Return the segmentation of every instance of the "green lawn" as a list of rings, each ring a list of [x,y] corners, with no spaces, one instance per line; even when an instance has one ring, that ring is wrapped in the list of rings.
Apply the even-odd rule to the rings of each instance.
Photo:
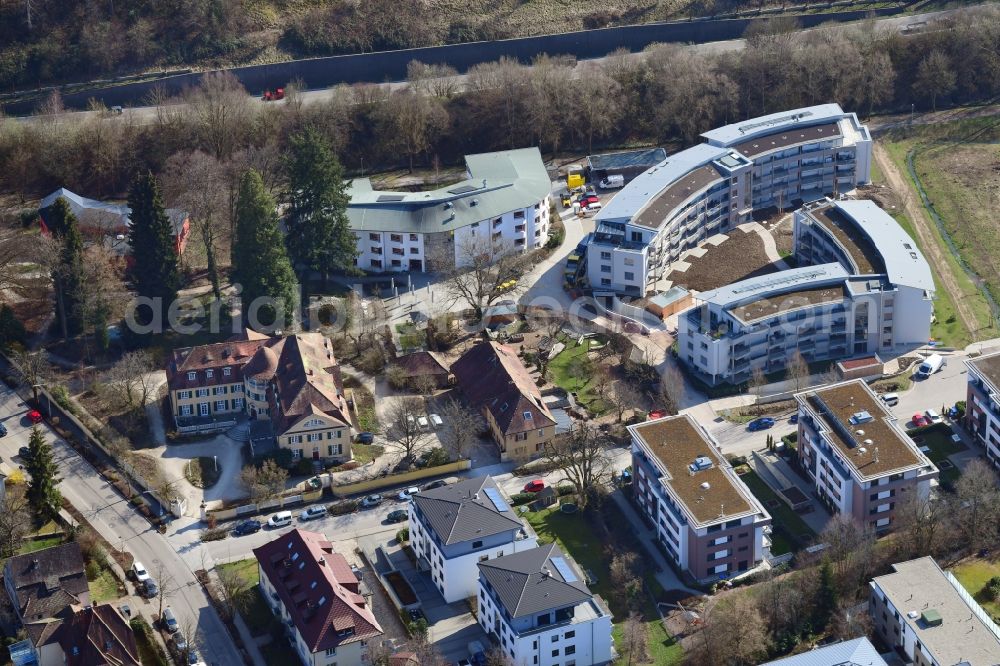
[[[130,621],[130,625],[134,633],[141,662],[144,666],[166,666],[170,663],[163,651],[158,645],[152,635],[152,630],[146,621],[141,617],[137,616]]]
[[[366,464],[384,453],[384,446],[374,444],[368,445],[355,442],[352,446],[353,459],[360,464]]]
[[[96,604],[115,600],[121,597],[118,586],[118,581],[109,569],[102,569],[99,576],[88,584],[92,603]]]
[[[913,438],[918,447],[926,446],[930,449],[926,454],[929,459],[937,465],[951,455],[967,449],[962,442],[956,442],[952,440],[953,431],[947,424],[936,424],[925,428],[909,430],[908,434]],[[939,480],[945,486],[950,488],[961,474],[958,468],[953,465],[948,468],[940,469]]]
[[[976,558],[961,563],[953,568],[952,572],[959,581],[975,598],[991,616],[996,617],[1000,616],[1000,602],[988,598],[985,588],[989,580],[995,576],[1000,576],[1000,563]]]
[[[560,336],[559,341],[565,344],[566,348],[551,360],[548,367],[548,376],[551,381],[567,391],[577,393],[577,402],[586,406],[588,410],[596,415],[600,415],[608,410],[609,406],[596,396],[591,386],[591,381],[594,375],[593,368],[587,366],[586,358],[592,344],[599,346],[605,344],[604,340],[598,337],[586,338],[578,345],[577,340],[564,336]]]
[[[772,540],[772,554],[779,555],[799,549],[809,544],[815,536],[815,531],[774,492],[754,471],[750,470],[740,477],[754,495],[764,506],[773,519]],[[778,504],[773,505],[772,500]]]
[[[222,467],[217,465],[215,458],[210,456],[203,456],[190,460],[185,466],[184,473],[187,480],[196,487],[201,488],[211,488],[218,480],[222,471]]]
[[[598,580],[590,589],[607,601],[613,598],[611,577],[602,541],[593,530],[583,514],[565,514],[554,508],[536,512],[526,512],[522,514],[536,532],[541,543],[555,542],[583,568],[589,570]],[[684,649],[664,630],[652,601],[645,595],[642,615],[647,620],[648,650],[651,659],[650,664],[662,665],[681,664]],[[616,614],[613,635],[621,646],[622,624],[626,618],[624,611],[619,610]]]
[[[61,536],[55,536],[46,538],[32,539],[23,541],[22,546],[19,551],[19,554],[31,553],[62,544],[65,539]]]
[[[258,636],[267,632],[273,618],[273,614],[262,597],[259,587],[259,570],[255,559],[251,558],[217,566],[222,570],[236,570],[247,583],[247,587],[237,601],[238,608],[253,635]]]

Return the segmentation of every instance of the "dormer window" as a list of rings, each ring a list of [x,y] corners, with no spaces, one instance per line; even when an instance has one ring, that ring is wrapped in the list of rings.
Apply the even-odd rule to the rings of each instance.
[[[192,381],[196,380],[197,374],[196,372],[188,372],[187,375],[187,380]]]
[[[310,589],[314,589],[317,587],[317,583],[316,581],[312,581],[310,585]]]
[[[207,371],[206,369],[206,376],[208,379],[212,379],[214,375],[214,373],[212,369],[208,369]]]
[[[231,376],[231,368],[229,367],[224,367],[222,373],[223,371],[223,376]]]
[[[323,596],[318,600],[317,604],[318,606],[322,606],[324,605],[326,601],[326,597],[324,596]]]
[[[524,413],[523,411],[523,416],[524,420],[531,420],[532,418],[532,413],[529,411],[525,411]]]

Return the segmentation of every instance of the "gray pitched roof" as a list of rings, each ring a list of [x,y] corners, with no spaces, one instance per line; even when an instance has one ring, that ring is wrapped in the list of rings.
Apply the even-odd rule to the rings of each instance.
[[[516,210],[532,207],[550,194],[551,182],[537,147],[465,156],[470,179],[430,191],[415,192],[374,190],[369,179],[354,179],[348,191],[350,201],[347,212],[351,228],[356,231],[384,231],[418,233],[447,232],[473,223],[491,219]]]
[[[885,662],[867,638],[862,637],[800,654],[768,662],[760,666],[887,666]]]
[[[576,569],[554,543],[479,563],[480,574],[494,589],[500,602],[514,618],[529,616],[549,610],[573,606],[591,599],[592,595]],[[553,558],[561,558],[576,580],[568,581],[564,579],[559,566],[553,563]]]
[[[501,512],[484,492],[489,488],[501,493],[494,481],[489,475],[465,480],[437,489],[415,495],[413,501],[424,517],[426,525],[436,533],[443,544],[450,545],[522,528],[522,524],[511,508]]]

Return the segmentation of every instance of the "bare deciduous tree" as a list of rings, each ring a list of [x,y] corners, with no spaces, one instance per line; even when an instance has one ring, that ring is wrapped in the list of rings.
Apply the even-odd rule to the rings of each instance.
[[[32,532],[32,513],[25,492],[26,486],[22,483],[7,485],[0,513],[0,557],[7,558],[17,553],[21,546],[23,538]]]
[[[689,655],[690,663],[700,666],[716,666],[720,664],[747,666],[758,663],[767,653],[769,643],[765,625],[751,595],[745,592],[736,592],[720,599],[705,615],[703,629],[693,638],[694,648]]]
[[[426,434],[418,423],[418,419],[424,417],[426,413],[422,399],[401,397],[395,399],[391,406],[387,408],[386,436],[392,446],[402,453],[404,460],[411,461],[418,449],[426,439]]]
[[[477,320],[481,320],[486,310],[503,298],[515,299],[517,294],[525,289],[525,285],[519,283],[511,289],[510,282],[519,279],[527,267],[527,260],[521,253],[500,243],[480,238],[475,238],[463,242],[454,258],[446,257],[437,258],[444,276],[442,284],[449,296],[467,305],[474,313]],[[457,262],[457,266],[452,266],[452,262]]]
[[[621,380],[614,383],[607,395],[606,400],[612,404],[616,414],[616,422],[621,423],[625,413],[631,409],[640,409],[643,396],[633,382]]]
[[[683,374],[676,364],[668,362],[663,371],[660,379],[658,396],[662,402],[662,408],[666,410],[668,414],[673,415],[678,413],[683,403],[685,395],[685,380]]]
[[[20,382],[32,389],[34,402],[38,403],[38,388],[46,379],[49,373],[49,365],[45,358],[44,353],[32,352],[25,350],[15,350],[12,355],[12,359],[15,373]]]
[[[997,477],[992,468],[985,460],[976,458],[967,465],[955,486],[955,495],[953,509],[953,524],[961,538],[958,542],[974,553],[983,548],[992,547],[1000,537],[997,532],[1000,527],[1000,492],[997,485]]]
[[[258,504],[274,498],[281,494],[284,490],[288,476],[288,472],[273,460],[265,460],[260,467],[252,464],[246,466],[241,470],[240,477],[241,482],[248,493],[251,502]]]
[[[796,349],[789,359],[786,366],[786,380],[793,382],[796,392],[802,389],[803,385],[807,383],[810,373],[808,364],[802,354]]]
[[[955,88],[957,78],[950,59],[946,53],[934,48],[919,64],[917,70],[916,77],[913,82],[913,89],[916,94],[929,97],[933,111],[936,111],[936,104],[939,97],[950,94]]]
[[[227,615],[227,619],[232,618],[239,609],[239,604],[243,594],[249,586],[248,582],[240,573],[236,567],[216,567],[216,573],[217,583],[216,587],[224,611]]]
[[[648,634],[646,626],[638,613],[632,612],[623,624],[621,649],[627,657],[626,665],[631,666],[635,663],[640,664],[649,662],[648,647]]]
[[[478,434],[483,428],[482,419],[473,411],[453,398],[449,400],[440,406],[440,414],[444,424],[443,429],[438,433],[438,437],[444,447],[454,459],[467,459],[478,441]]]
[[[204,147],[220,160],[229,158],[244,141],[246,135],[252,127],[253,108],[250,96],[233,74],[228,72],[211,72],[203,76],[200,85],[188,95],[188,108],[194,119],[197,133]]]
[[[133,351],[125,354],[106,374],[105,380],[108,387],[122,405],[130,409],[142,409],[149,401],[153,388],[157,384],[153,373],[156,369],[153,363],[151,355],[145,351]]]
[[[604,485],[610,478],[613,467],[607,448],[608,444],[606,437],[595,428],[586,424],[578,424],[571,433],[553,438],[544,445],[544,457],[557,468],[562,470],[568,481],[573,485],[581,507],[586,506],[590,491]]]

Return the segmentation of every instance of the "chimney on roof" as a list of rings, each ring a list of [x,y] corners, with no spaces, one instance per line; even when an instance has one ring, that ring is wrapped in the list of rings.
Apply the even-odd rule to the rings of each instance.
[[[38,568],[40,563],[38,559],[33,559],[32,562],[32,569],[36,569]]]
[[[550,571],[547,567],[543,567],[541,571],[543,578],[548,578],[552,575]]]

